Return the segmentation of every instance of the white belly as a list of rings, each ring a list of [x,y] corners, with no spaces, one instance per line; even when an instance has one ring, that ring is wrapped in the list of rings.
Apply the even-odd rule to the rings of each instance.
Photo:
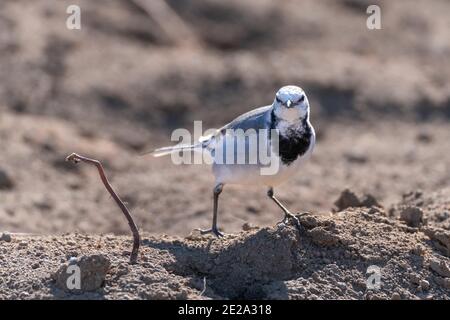
[[[302,165],[311,155],[314,145],[314,138],[307,152],[289,165],[285,165],[278,159],[277,164],[270,163],[270,166],[264,166],[256,164],[220,164],[214,163],[212,169],[217,183],[230,184],[253,185],[262,185],[272,187],[274,187],[286,181],[294,175],[297,171],[301,169]]]

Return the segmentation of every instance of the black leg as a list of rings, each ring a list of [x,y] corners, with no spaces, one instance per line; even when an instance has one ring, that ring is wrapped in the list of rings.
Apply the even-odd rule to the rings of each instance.
[[[274,192],[272,187],[268,189],[267,195],[283,210],[284,214],[284,218],[277,224],[287,224],[289,220],[293,220],[296,226],[300,231],[301,227],[299,220],[298,219],[298,218],[289,211],[274,195]]]
[[[216,236],[218,237],[222,237],[224,235],[218,230],[217,225],[218,204],[218,202],[219,196],[223,189],[224,184],[220,183],[221,184],[216,185],[213,191],[214,199],[213,216],[212,227],[213,228],[204,230],[200,229],[199,230],[201,234],[205,234],[212,233]]]

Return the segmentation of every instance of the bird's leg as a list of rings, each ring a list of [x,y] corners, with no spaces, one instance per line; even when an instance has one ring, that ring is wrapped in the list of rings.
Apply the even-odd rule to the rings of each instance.
[[[218,230],[217,225],[218,201],[219,197],[219,196],[223,189],[224,184],[220,183],[215,186],[215,187],[213,191],[214,199],[213,216],[212,227],[211,229],[201,230],[203,229],[198,229],[202,235],[205,234],[211,233],[215,235],[217,237],[221,237],[224,235]]]
[[[284,213],[284,218],[277,224],[281,224],[282,223],[286,225],[289,220],[289,219],[293,220],[296,226],[300,231],[301,229],[301,225],[297,217],[288,210],[274,195],[274,193],[273,188],[269,188],[267,195],[282,209]]]

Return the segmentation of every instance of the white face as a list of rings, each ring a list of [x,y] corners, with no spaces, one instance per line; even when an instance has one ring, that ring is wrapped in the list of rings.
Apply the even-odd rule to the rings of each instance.
[[[294,86],[285,86],[280,89],[276,94],[275,99],[273,104],[276,116],[280,118],[289,122],[295,122],[308,116],[309,106],[308,100],[304,91],[300,87]]]

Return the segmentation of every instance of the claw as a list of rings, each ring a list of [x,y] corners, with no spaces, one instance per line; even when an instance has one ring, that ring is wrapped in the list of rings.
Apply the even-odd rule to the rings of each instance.
[[[198,231],[199,231],[201,235],[209,234],[213,234],[218,238],[220,238],[224,236],[224,234],[220,232],[217,228],[212,228],[210,229],[194,229]]]
[[[298,213],[295,215],[301,217],[312,214],[309,212],[304,212],[302,213]]]
[[[285,225],[289,223],[289,220],[293,220],[294,223],[299,232],[300,231],[302,231],[302,229],[303,229],[297,216],[291,213],[285,213],[284,219],[277,223],[277,225],[283,224]],[[300,214],[297,215],[302,216],[307,214],[309,213],[304,213]]]
[[[285,225],[289,222],[289,218],[288,215],[285,215],[283,219],[278,222],[277,221],[277,225]]]

